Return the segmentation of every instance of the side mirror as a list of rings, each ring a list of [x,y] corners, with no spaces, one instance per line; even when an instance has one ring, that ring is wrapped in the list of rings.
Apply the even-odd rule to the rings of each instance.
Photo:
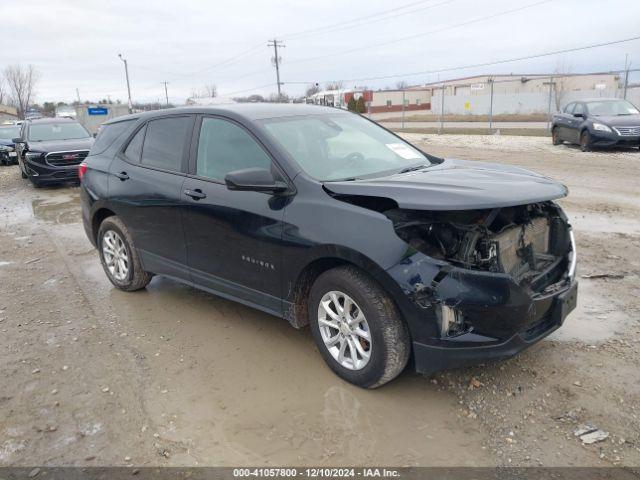
[[[286,183],[281,181],[277,181],[270,170],[261,168],[249,168],[230,172],[225,177],[225,182],[229,190],[267,192],[275,193],[285,191],[288,187]]]
[[[21,138],[13,138],[12,141],[15,145],[16,144],[22,143],[22,142]]]
[[[574,113],[573,116],[575,117],[584,118],[584,113]]]
[[[97,138],[97,134],[98,136],[97,132],[94,132],[92,135],[93,138]]]

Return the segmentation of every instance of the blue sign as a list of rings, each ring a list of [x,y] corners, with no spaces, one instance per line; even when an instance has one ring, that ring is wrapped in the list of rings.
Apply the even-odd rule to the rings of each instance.
[[[108,108],[104,107],[89,107],[87,108],[88,112],[88,115],[107,115],[108,113]]]

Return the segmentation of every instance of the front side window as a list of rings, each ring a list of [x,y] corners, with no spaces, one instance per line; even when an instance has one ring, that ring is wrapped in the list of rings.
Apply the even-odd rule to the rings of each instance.
[[[357,115],[349,114],[322,114],[315,115],[287,117],[276,119],[267,119],[261,121],[267,131],[300,166],[310,176],[321,181],[381,176],[390,174],[421,165],[430,166],[431,162],[426,155],[394,135],[373,123]]]
[[[574,115],[579,114],[583,114],[584,112],[584,108],[583,104],[579,103],[576,103],[573,112]]]
[[[566,105],[564,109],[564,113],[571,114],[572,114],[575,104],[576,103],[571,103],[567,105]]]
[[[34,142],[63,140],[82,139],[91,137],[87,130],[78,123],[69,122],[61,123],[55,123],[30,124],[28,132],[28,140]]]
[[[199,137],[196,170],[196,175],[222,181],[228,173],[238,170],[250,168],[258,168],[271,169],[271,159],[249,133],[241,127],[229,121],[216,118],[203,118]]]
[[[147,166],[178,172],[182,170],[182,164],[187,137],[193,118],[184,116],[185,117],[171,117],[148,121],[142,151],[141,164]]]

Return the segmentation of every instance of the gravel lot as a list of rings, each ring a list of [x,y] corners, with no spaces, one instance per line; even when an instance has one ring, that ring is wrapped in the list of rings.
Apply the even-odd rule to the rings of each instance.
[[[392,383],[377,391],[364,391],[340,381],[324,365],[307,330],[295,331],[284,321],[162,278],[155,278],[146,290],[134,293],[118,292],[109,284],[81,227],[77,187],[36,189],[21,179],[17,167],[0,167],[0,465],[413,465],[464,466],[507,465],[640,465],[640,188],[640,155],[637,151],[582,153],[570,146],[552,147],[548,138],[406,135],[411,140],[437,155],[518,164],[553,177],[570,186],[570,197],[562,201],[576,229],[579,252],[580,301],[562,329],[514,359],[498,364],[453,371],[425,378],[408,371]],[[586,446],[573,432],[587,422],[609,434],[605,440]],[[616,278],[581,278],[596,274],[613,274]]]

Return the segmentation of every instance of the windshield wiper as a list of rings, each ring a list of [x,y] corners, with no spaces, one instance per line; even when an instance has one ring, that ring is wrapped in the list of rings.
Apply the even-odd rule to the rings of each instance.
[[[419,170],[428,166],[425,164],[419,164],[421,165],[416,165],[411,167],[407,167],[399,171],[398,174],[407,173],[413,171]]]

